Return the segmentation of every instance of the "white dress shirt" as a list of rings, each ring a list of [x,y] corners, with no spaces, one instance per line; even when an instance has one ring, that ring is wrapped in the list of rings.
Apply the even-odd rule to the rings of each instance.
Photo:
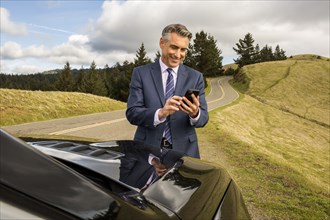
[[[166,89],[166,82],[169,74],[167,70],[169,67],[163,63],[161,59],[159,59],[160,66],[162,75],[162,79],[164,95],[165,97]],[[166,118],[164,118],[160,120],[158,116],[158,112],[161,110],[159,109],[155,112],[154,119],[154,126],[156,126],[166,121]],[[172,73],[174,81],[174,89],[176,86],[178,70],[179,66],[176,67],[171,69],[173,70]],[[191,125],[194,125],[198,120],[200,116],[200,110],[196,118],[191,118],[190,116],[190,121]]]

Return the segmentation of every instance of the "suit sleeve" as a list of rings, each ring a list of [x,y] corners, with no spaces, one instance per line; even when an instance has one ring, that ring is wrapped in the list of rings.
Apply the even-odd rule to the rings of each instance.
[[[209,118],[208,111],[207,103],[205,97],[204,84],[204,80],[202,74],[200,74],[200,76],[198,80],[197,87],[198,88],[200,92],[199,96],[200,106],[200,117],[198,120],[194,125],[196,127],[204,127],[207,123]]]
[[[137,68],[136,67],[133,71],[131,80],[129,97],[128,98],[127,105],[126,116],[129,122],[134,125],[146,127],[153,127],[154,125],[154,115],[157,109],[155,108],[147,108],[145,105],[144,87],[149,85],[145,85],[142,79],[142,75],[143,73]]]

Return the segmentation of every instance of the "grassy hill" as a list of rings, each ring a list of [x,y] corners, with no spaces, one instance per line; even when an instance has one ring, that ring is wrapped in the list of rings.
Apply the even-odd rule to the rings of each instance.
[[[0,89],[0,126],[12,125],[16,124],[46,120],[93,113],[99,112],[103,112],[121,109],[125,109],[126,105],[125,103],[103,97],[83,93],[61,92],[30,91],[9,89]]]
[[[329,59],[317,59],[313,56],[303,55],[283,61],[269,62],[246,66],[240,72],[234,85],[241,93],[241,98],[230,106],[211,112],[210,121],[205,128],[198,130],[202,158],[224,165],[235,178],[242,190],[243,195],[253,219],[330,219],[330,193],[329,189],[330,179],[330,141],[329,118],[330,113],[329,90],[330,81]]]
[[[276,108],[295,114],[299,116],[322,124],[324,123],[329,126],[330,117],[329,112],[330,101],[329,98],[330,93],[329,88],[330,77],[329,68],[329,60],[321,59],[313,59],[313,56],[309,59],[302,55],[286,61],[269,62],[246,66],[241,73],[243,76],[243,80],[250,82],[246,94],[251,96],[266,104],[268,104]],[[238,82],[241,83],[242,79]]]

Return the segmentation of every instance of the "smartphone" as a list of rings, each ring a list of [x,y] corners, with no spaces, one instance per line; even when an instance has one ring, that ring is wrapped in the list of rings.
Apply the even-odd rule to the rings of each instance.
[[[197,97],[199,94],[199,90],[195,89],[188,89],[185,95],[185,96],[189,101],[193,103],[193,100],[191,95],[193,94]]]

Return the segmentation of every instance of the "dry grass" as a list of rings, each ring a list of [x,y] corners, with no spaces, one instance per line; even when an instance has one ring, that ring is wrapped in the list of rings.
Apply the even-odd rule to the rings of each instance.
[[[246,94],[253,96],[259,100],[271,105],[282,110],[290,112],[307,119],[323,124],[330,125],[330,117],[329,113],[330,103],[330,93],[329,86],[330,82],[329,61],[316,59],[317,60],[295,60],[271,62],[247,66],[243,70],[246,75],[251,81],[249,90]]]
[[[244,67],[246,77],[250,77],[244,82],[250,82],[249,87],[245,85],[241,87],[247,89],[245,94],[241,94],[240,100],[230,106],[211,112],[209,122],[205,128],[198,130],[201,154],[202,158],[222,165],[227,168],[241,188],[250,213],[254,219],[330,219],[330,213],[330,141],[329,118],[330,113],[329,104],[329,61],[316,59],[308,59],[303,55],[304,60],[291,60],[258,64]]]
[[[104,97],[81,93],[59,92],[30,91],[9,89],[0,89],[0,98],[1,102],[0,109],[0,125],[2,126],[18,124],[22,123],[39,121],[66,117],[79,115],[99,112],[103,112],[121,109],[125,109],[126,105],[125,103],[117,101]]]
[[[202,158],[225,166],[233,176],[241,188],[250,212],[254,219],[327,219],[329,215],[328,205],[330,201],[329,183],[330,175],[329,162],[330,158],[329,153],[329,129],[320,125],[264,104],[250,97],[246,96],[239,104],[220,110],[210,113],[211,120],[206,127],[198,131]]]

